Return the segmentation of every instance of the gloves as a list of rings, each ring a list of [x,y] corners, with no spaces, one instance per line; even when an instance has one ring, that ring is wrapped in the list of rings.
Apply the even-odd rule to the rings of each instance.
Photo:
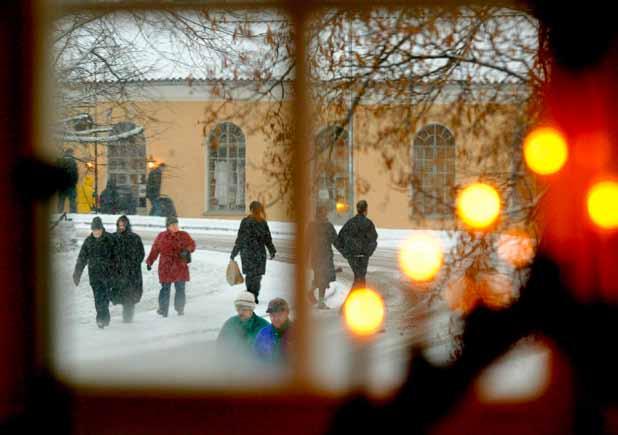
[[[73,281],[75,285],[75,286],[79,286],[80,280],[80,275],[76,273],[74,273],[73,276]]]
[[[270,255],[270,259],[273,260],[275,257],[276,253],[274,252]]]
[[[148,271],[151,271],[152,270],[152,266],[148,264],[147,265],[146,267]]]

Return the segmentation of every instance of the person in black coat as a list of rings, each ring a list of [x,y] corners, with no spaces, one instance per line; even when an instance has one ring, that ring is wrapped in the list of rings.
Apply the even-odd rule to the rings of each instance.
[[[117,187],[113,181],[109,179],[104,190],[100,195],[100,209],[101,213],[108,214],[114,214],[118,212],[120,204],[120,199]]]
[[[131,322],[133,318],[135,304],[140,301],[143,291],[143,286],[141,264],[144,259],[145,255],[144,247],[140,236],[132,231],[129,219],[124,215],[118,218],[116,225],[117,231],[114,235],[114,258],[116,267],[113,287],[112,292],[112,303],[123,305],[123,321],[127,323]]]
[[[75,286],[79,285],[82,273],[85,267],[88,266],[89,281],[94,293],[95,307],[97,313],[96,319],[99,329],[109,325],[110,321],[109,302],[109,295],[114,273],[114,241],[111,235],[106,232],[104,228],[100,217],[95,217],[91,224],[92,233],[85,240],[81,248],[76,264],[73,275],[73,279]]]
[[[151,209],[149,214],[152,216],[162,216],[161,209],[160,200],[163,171],[165,169],[165,165],[166,164],[162,163],[149,172],[147,179],[146,186],[146,195],[147,199],[151,202]]]
[[[327,214],[328,212],[326,206],[318,206],[316,212],[316,220],[312,222],[308,225],[309,255],[310,263],[314,273],[313,285],[309,293],[309,299],[312,304],[319,302],[318,309],[326,309],[330,308],[325,304],[325,293],[330,283],[336,280],[335,268],[333,258],[333,251],[331,245],[336,244],[337,240],[337,233],[333,225],[328,221]],[[317,287],[319,291],[319,301],[314,298],[313,289]]]
[[[76,200],[77,197],[76,186],[79,176],[78,169],[74,155],[74,149],[68,148],[57,162],[57,166],[63,169],[70,183],[70,187],[63,191],[59,192],[58,196],[57,213],[64,213],[65,204],[67,197],[69,201],[70,213],[76,213],[77,209]]]
[[[267,223],[264,209],[262,204],[257,201],[253,201],[250,205],[251,214],[242,220],[238,232],[237,238],[231,254],[232,261],[240,252],[242,263],[242,270],[245,275],[247,290],[255,295],[256,303],[259,303],[258,298],[262,277],[265,273],[266,263],[266,247],[270,255],[270,259],[274,258],[276,250],[272,242],[271,234]]]
[[[352,218],[342,227],[337,238],[335,245],[347,260],[354,273],[354,282],[352,288],[361,288],[366,286],[366,275],[369,259],[375,251],[377,247],[377,233],[373,222],[367,217],[368,206],[366,200],[362,200],[357,203],[357,215]]]

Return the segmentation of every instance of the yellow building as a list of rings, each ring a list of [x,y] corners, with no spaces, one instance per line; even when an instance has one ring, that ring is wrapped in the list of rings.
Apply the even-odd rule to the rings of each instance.
[[[233,93],[232,103],[224,104],[218,92],[219,82],[175,80],[157,80],[133,84],[132,114],[102,102],[97,106],[96,121],[115,125],[122,121],[139,119],[144,131],[139,137],[102,146],[99,161],[99,193],[111,177],[120,186],[129,186],[141,197],[137,211],[146,214],[149,207],[144,198],[147,172],[164,161],[162,193],[173,200],[179,217],[237,219],[246,214],[251,200],[258,199],[265,203],[269,220],[287,221],[291,219],[289,212],[289,195],[280,199],[280,186],[267,174],[269,162],[265,158],[272,142],[256,125],[275,102],[264,99],[255,102],[243,88],[232,83],[225,84]],[[514,147],[498,148],[491,146],[509,128],[515,142],[520,133],[509,123],[504,110],[486,122],[496,125],[496,137],[486,134],[482,139],[459,133],[461,126],[449,125],[452,116],[445,116],[449,102],[445,100],[436,104],[423,123],[397,142],[390,139],[380,143],[380,131],[390,123],[401,122],[397,104],[386,108],[369,100],[360,105],[349,125],[341,127],[325,121],[316,130],[316,149],[329,151],[319,155],[314,164],[315,199],[328,203],[331,208],[331,220],[340,224],[354,212],[354,205],[360,198],[369,201],[369,214],[377,226],[385,228],[451,227],[455,225],[451,206],[456,186],[488,174],[502,191],[506,208],[516,208],[516,202],[526,200],[512,185],[506,193],[508,177],[521,176],[520,159]],[[92,145],[76,146],[81,152],[92,156]],[[217,114],[213,122],[206,122],[207,114]],[[130,129],[135,124],[124,124],[124,129]]]

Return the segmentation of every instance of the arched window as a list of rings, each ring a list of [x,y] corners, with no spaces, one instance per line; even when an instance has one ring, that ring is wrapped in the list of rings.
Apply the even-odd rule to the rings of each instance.
[[[212,129],[207,139],[208,151],[208,168],[207,172],[208,182],[208,211],[222,211],[245,212],[245,154],[246,146],[245,137],[240,127],[230,122],[222,122]]]
[[[424,127],[416,134],[413,144],[413,171],[414,175],[413,194],[413,213],[425,217],[444,217],[452,214],[454,201],[453,188],[455,180],[455,140],[450,130],[440,124],[431,124]]]
[[[352,200],[350,158],[348,131],[340,126],[330,126],[321,130],[316,137],[315,147],[316,151],[314,186],[317,202],[327,206],[329,213],[329,219],[334,223],[339,223],[349,217],[351,208],[350,204]]]

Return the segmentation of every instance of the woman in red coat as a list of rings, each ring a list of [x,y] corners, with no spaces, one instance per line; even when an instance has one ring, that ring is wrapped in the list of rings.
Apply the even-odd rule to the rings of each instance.
[[[191,260],[190,253],[194,251],[196,246],[194,241],[187,232],[179,230],[177,217],[166,217],[166,231],[160,233],[154,241],[149,255],[146,261],[147,269],[151,270],[153,264],[160,254],[160,259],[158,268],[159,278],[162,287],[159,294],[159,308],[156,312],[164,317],[168,316],[171,285],[173,282],[175,287],[174,307],[179,315],[184,315],[185,298],[185,283],[190,280],[188,264]]]

